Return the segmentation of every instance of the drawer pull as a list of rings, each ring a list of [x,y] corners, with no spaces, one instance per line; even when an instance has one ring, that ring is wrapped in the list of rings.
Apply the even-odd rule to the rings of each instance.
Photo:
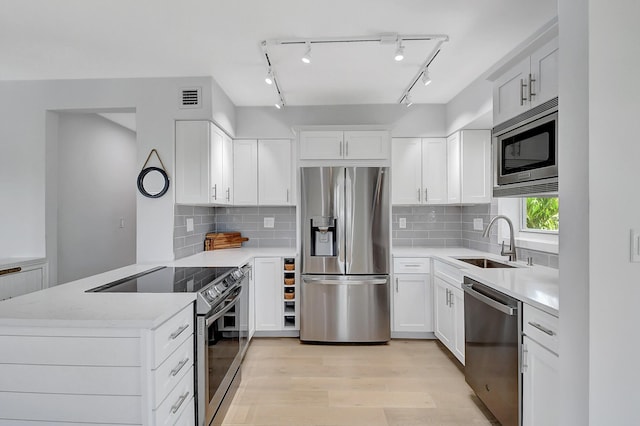
[[[554,336],[556,333],[553,331],[543,326],[538,323],[532,322],[528,322],[528,324],[541,331],[550,336]]]
[[[169,338],[170,340],[174,340],[175,339],[186,330],[189,326],[189,324],[186,324],[184,325],[170,335]]]
[[[189,394],[188,390],[185,394],[181,395],[177,402],[172,406],[171,411],[172,414],[175,414],[180,408],[189,395]]]
[[[172,370],[171,371],[171,376],[176,376],[181,369],[186,365],[189,360],[189,358],[187,358],[182,361]]]
[[[408,267],[420,267],[423,265],[419,264],[403,264],[403,266]]]

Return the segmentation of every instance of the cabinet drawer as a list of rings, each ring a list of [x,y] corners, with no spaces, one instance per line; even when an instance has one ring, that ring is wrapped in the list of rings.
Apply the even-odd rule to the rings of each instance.
[[[541,310],[523,303],[523,330],[524,334],[556,354],[558,354],[558,318],[551,315]]]
[[[196,422],[195,421],[195,400],[196,399],[192,398],[187,405],[185,409],[176,421],[175,426],[195,426]]]
[[[431,268],[430,267],[430,258],[394,258],[394,268],[393,272],[396,274],[401,273],[429,273]]]
[[[151,368],[155,369],[186,340],[194,334],[194,316],[193,305],[189,305],[184,309],[154,330],[151,334],[154,350],[152,356]]]
[[[191,407],[191,411],[194,407],[190,403],[194,396],[194,386],[193,367],[189,367],[185,375],[167,397],[153,413],[154,420],[153,425],[174,425],[179,418]]]
[[[154,390],[154,398],[153,408],[157,407],[175,386],[194,363],[193,336],[191,336],[154,371],[150,374]]]
[[[440,261],[434,259],[434,271],[436,276],[444,280],[449,283],[460,287],[460,285],[463,281],[463,274],[461,270],[456,267]]]

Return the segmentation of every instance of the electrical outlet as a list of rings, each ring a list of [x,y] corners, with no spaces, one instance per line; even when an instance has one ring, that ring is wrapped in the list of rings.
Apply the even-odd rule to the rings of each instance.
[[[640,231],[631,228],[630,237],[630,262],[640,262]]]
[[[404,229],[406,228],[406,218],[399,218],[399,228]]]
[[[273,217],[265,217],[264,220],[264,228],[274,228],[274,223],[275,221]]]
[[[194,230],[194,219],[192,218],[187,218],[186,221],[186,228],[187,232],[193,232]]]
[[[483,229],[483,219],[481,218],[474,218],[473,221],[473,229],[482,231]]]
[[[124,218],[120,218],[120,222],[119,227],[121,228],[125,228],[125,220]]]

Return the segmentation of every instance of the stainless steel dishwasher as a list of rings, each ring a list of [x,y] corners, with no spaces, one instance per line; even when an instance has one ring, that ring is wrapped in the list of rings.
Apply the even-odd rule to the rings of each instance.
[[[520,357],[522,321],[521,316],[522,306],[521,302],[465,276],[463,285],[464,295],[465,333],[465,379],[477,395],[503,426],[517,426],[521,424],[521,390]]]

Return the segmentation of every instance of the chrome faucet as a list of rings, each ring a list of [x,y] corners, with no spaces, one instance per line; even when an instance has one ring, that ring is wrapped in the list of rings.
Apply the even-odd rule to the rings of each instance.
[[[511,221],[507,216],[502,215],[498,215],[493,217],[489,223],[482,236],[487,237],[492,226],[498,219],[505,219],[509,227],[510,233],[510,247],[508,251],[505,251],[504,246],[504,241],[502,242],[501,253],[502,256],[509,256],[509,261],[517,261],[515,241],[513,225]]]

